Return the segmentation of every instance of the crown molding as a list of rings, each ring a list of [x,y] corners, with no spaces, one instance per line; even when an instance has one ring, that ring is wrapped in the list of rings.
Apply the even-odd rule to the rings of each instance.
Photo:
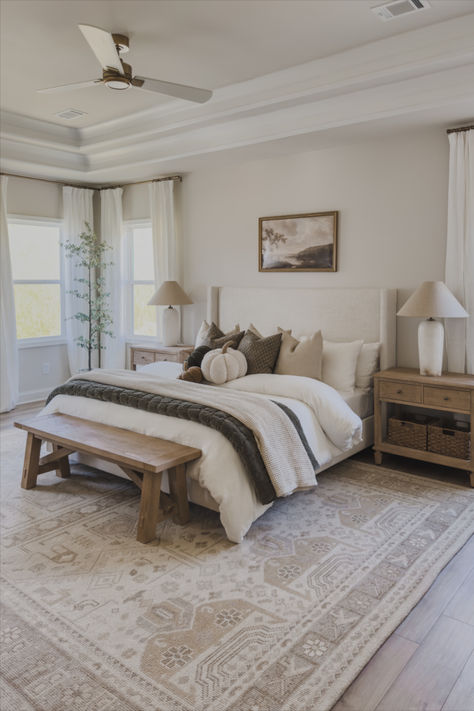
[[[174,100],[155,108],[84,128],[72,128],[4,112],[2,119],[2,169],[43,177],[56,177],[93,183],[125,180],[131,167],[136,174],[159,170],[162,165],[191,156],[195,157],[336,127],[448,105],[468,99],[468,87],[474,85],[474,13],[372,43],[321,59],[216,90],[211,101],[200,106]]]

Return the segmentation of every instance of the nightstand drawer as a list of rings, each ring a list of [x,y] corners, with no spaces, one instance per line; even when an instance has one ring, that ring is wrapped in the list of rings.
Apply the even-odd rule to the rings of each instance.
[[[424,386],[424,391],[423,400],[424,404],[436,407],[450,408],[450,410],[462,410],[468,412],[470,411],[470,392],[463,390],[428,386]]]
[[[410,383],[399,383],[392,381],[388,381],[380,380],[380,397],[383,399],[398,400],[402,402],[422,403],[422,385]]]
[[[174,354],[162,353],[157,352],[156,351],[154,360],[157,361],[179,362],[180,362],[179,357],[179,356]]]
[[[153,352],[143,351],[136,351],[136,349],[133,353],[133,365],[145,365],[154,362],[155,356]]]

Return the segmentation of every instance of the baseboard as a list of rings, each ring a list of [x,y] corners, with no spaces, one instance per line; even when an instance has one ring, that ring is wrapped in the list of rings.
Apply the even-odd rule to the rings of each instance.
[[[19,394],[18,404],[28,404],[36,402],[45,400],[53,388],[51,387],[45,389],[25,391]]]

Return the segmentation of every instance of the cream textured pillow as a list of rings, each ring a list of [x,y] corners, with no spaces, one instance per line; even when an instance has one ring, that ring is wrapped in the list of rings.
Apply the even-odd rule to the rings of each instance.
[[[363,343],[358,359],[356,368],[355,385],[356,388],[367,390],[373,387],[373,374],[377,371],[378,367],[380,347],[382,345],[378,342],[372,343]]]
[[[333,342],[324,340],[323,344],[322,361],[322,381],[340,391],[347,392],[353,392],[355,385],[355,377],[357,362],[363,343],[362,339],[351,342]]]
[[[253,323],[250,323],[248,329],[250,331],[260,338],[263,338],[263,336],[255,326]]]
[[[322,352],[323,344],[321,331],[318,331],[310,337],[300,340],[291,335],[291,331],[286,331],[280,328],[278,329],[282,336],[281,345],[274,372],[278,374],[295,375],[308,377],[321,380],[322,356]]]

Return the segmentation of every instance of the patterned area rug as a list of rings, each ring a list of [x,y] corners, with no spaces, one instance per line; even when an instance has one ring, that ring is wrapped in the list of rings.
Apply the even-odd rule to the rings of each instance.
[[[331,707],[378,648],[422,596],[436,576],[474,531],[474,491],[451,484],[433,481],[350,460],[321,475],[317,489],[281,500],[256,523],[241,546],[226,541],[217,514],[193,506],[191,523],[182,528],[167,522],[158,526],[159,540],[145,546],[133,540],[139,501],[133,484],[80,466],[70,480],[59,480],[51,473],[41,476],[36,490],[24,491],[19,488],[24,440],[23,432],[8,430],[3,435],[3,524],[2,711],[323,711]]]

